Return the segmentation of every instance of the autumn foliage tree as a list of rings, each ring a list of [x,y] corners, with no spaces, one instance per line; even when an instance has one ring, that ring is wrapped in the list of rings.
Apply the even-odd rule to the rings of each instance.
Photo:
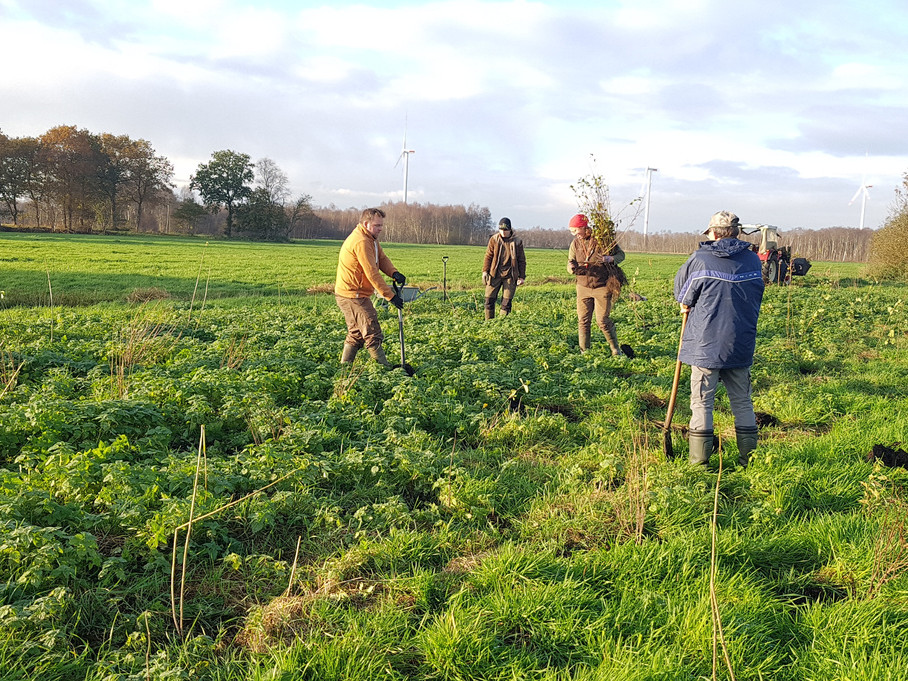
[[[34,216],[33,227],[41,227],[43,222],[55,230],[87,232],[120,228],[130,223],[129,207],[135,206],[135,228],[141,224],[142,212],[146,205],[163,205],[171,195],[172,166],[166,158],[157,155],[147,140],[134,140],[125,135],[95,134],[75,126],[56,126],[39,137],[10,138],[0,135],[0,197],[15,225],[20,223],[20,202]]]
[[[79,129],[74,126],[58,126],[51,129],[39,138],[42,163],[47,179],[48,195],[54,198],[60,209],[64,232],[87,231],[86,223],[91,224],[93,210],[102,195],[103,160],[99,140],[84,129]]]
[[[908,241],[908,173],[904,173],[902,187],[896,189],[896,198],[888,218],[883,227],[873,235],[868,262],[868,269],[871,274],[884,278],[900,279],[904,280],[908,279],[908,249],[906,245]]]

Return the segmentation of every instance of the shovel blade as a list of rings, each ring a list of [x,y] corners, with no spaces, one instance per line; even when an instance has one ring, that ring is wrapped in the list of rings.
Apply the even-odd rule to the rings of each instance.
[[[665,454],[667,460],[671,460],[675,458],[675,453],[673,449],[672,438],[670,429],[665,429],[663,432],[663,450]]]
[[[406,363],[401,364],[396,364],[392,366],[392,369],[402,369],[408,376],[412,377],[415,373],[415,369],[410,365]]]

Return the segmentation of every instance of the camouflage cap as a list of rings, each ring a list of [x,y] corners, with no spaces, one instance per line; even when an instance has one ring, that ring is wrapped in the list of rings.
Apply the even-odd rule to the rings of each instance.
[[[737,215],[728,211],[721,211],[714,214],[711,218],[707,227],[702,234],[708,234],[711,229],[716,228],[720,228],[739,227],[739,219]]]

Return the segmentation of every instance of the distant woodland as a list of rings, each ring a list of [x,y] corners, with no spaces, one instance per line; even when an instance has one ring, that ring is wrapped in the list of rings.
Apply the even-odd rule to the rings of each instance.
[[[0,130],[0,222],[11,229],[96,234],[127,233],[186,235],[280,241],[292,239],[343,239],[355,226],[364,207],[314,206],[310,195],[291,195],[289,177],[268,157],[253,161],[248,155],[230,150],[214,151],[209,162],[200,164],[187,185],[178,189],[173,183],[173,165],[146,140],[105,133],[97,134],[72,126],[57,126],[38,137],[9,137]],[[388,215],[382,240],[409,243],[485,244],[496,225],[488,208],[475,205],[440,205],[397,202],[382,205]],[[780,245],[790,245],[794,254],[820,261],[867,261],[873,230],[836,227],[817,230],[794,229],[780,232]],[[645,240],[641,232],[627,230],[619,233],[619,242],[626,251],[686,253],[695,249],[702,237],[696,234],[650,233]],[[514,225],[527,247],[567,249],[570,239],[569,231]]]

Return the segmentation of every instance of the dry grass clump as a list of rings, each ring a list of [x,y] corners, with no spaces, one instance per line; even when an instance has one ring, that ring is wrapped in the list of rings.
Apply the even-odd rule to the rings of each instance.
[[[327,293],[334,294],[334,282],[329,282],[327,283],[321,283],[307,288],[306,291],[310,294]]]
[[[571,284],[575,283],[575,277],[566,275],[562,276],[556,276],[550,275],[545,277],[542,281],[543,284]]]
[[[482,552],[482,553],[459,556],[454,558],[443,568],[442,573],[449,575],[465,575],[475,570],[491,552]]]
[[[315,629],[320,629],[321,622],[312,614],[313,598],[307,594],[303,596],[280,596],[261,608],[254,611],[235,638],[236,644],[255,653],[262,653],[286,640],[305,637]]]
[[[254,609],[234,640],[236,644],[256,653],[266,652],[270,649],[294,640],[302,639],[314,634],[324,634],[331,631],[334,625],[324,620],[318,612],[318,606],[321,601],[345,602],[358,610],[365,610],[374,604],[378,597],[386,590],[381,582],[359,578],[341,581],[329,577],[320,581],[316,589],[299,595],[281,595],[262,607]]]
[[[133,289],[127,296],[127,301],[132,304],[143,304],[153,301],[170,299],[172,297],[170,293],[164,289],[159,287],[145,287]]]

